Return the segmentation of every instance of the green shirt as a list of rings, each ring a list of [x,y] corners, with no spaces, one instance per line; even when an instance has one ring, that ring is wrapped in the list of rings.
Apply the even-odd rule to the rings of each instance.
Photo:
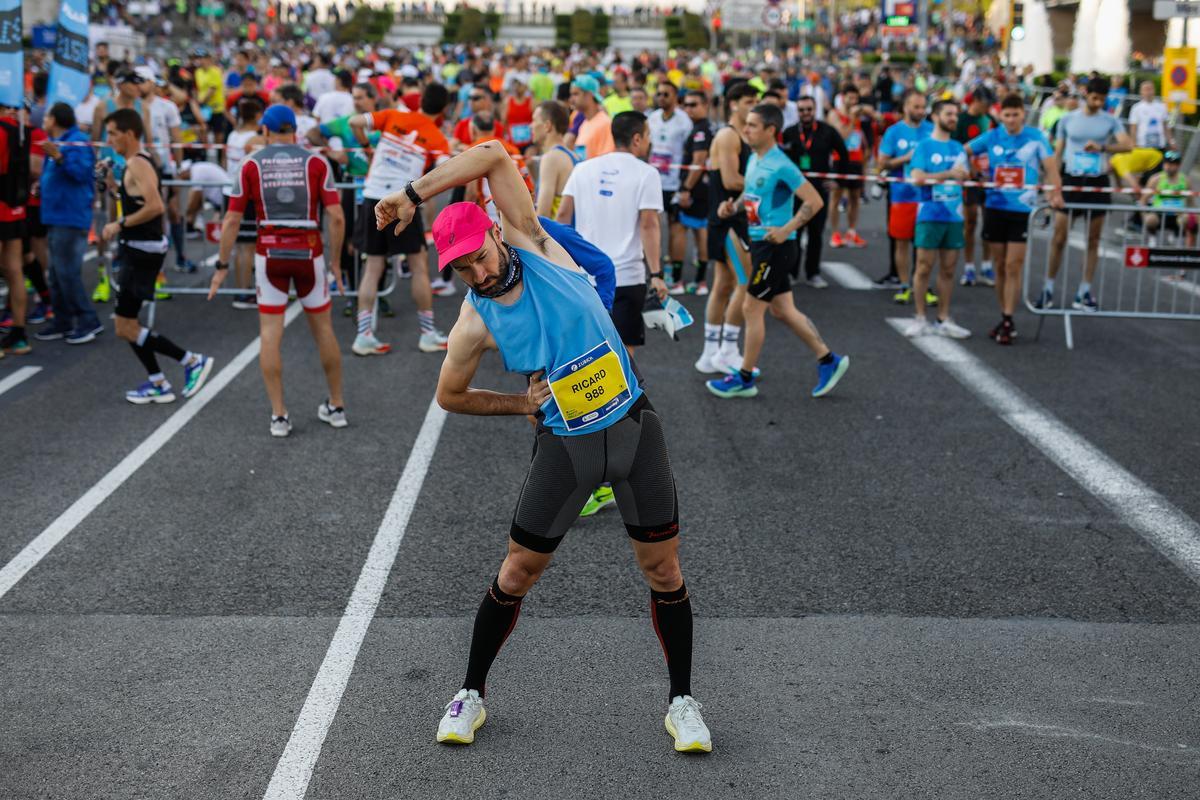
[[[348,152],[347,172],[353,177],[362,177],[366,175],[371,162],[362,149],[350,149],[360,147],[350,125],[350,120],[353,115],[346,115],[320,125],[320,132],[327,139],[339,137]],[[368,141],[373,148],[380,139],[380,132],[372,130],[368,132]]]
[[[531,76],[529,86],[531,92],[537,102],[540,103],[553,99],[555,95],[555,85],[553,80],[548,74],[539,72]]]
[[[603,99],[603,105],[610,119],[620,113],[633,110],[632,100],[629,96],[621,97],[614,92]]]

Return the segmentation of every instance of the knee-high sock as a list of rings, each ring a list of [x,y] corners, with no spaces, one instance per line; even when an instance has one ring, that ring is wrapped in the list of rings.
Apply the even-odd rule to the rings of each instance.
[[[44,301],[50,301],[50,291],[42,264],[36,258],[31,261],[24,264],[23,269],[25,277],[29,279],[40,298]]]
[[[186,235],[185,223],[181,220],[178,222],[173,222],[169,224],[170,236],[178,261],[182,262],[187,259],[185,253]]]
[[[676,696],[691,694],[690,680],[693,638],[693,624],[690,600],[685,584],[677,590],[668,592],[651,591],[651,618],[666,658],[670,681],[670,691],[668,702]]]
[[[486,679],[489,670],[503,644],[515,626],[523,598],[506,594],[498,587],[498,579],[494,579],[478,610],[474,624],[466,678],[462,688],[477,690],[484,697]]]
[[[132,341],[130,344],[135,354],[146,370],[148,375],[156,375],[161,373],[159,365],[155,354],[153,350],[146,346]]]

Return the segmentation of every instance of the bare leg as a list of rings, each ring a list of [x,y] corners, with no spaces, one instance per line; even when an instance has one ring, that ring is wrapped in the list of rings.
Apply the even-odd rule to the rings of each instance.
[[[789,327],[803,342],[817,358],[822,358],[831,351],[821,337],[815,325],[807,315],[797,309],[794,302],[794,297],[791,292],[785,292],[773,298],[770,304],[770,310],[773,316]]]
[[[939,299],[938,318],[943,321],[950,319],[950,304],[958,258],[960,250],[954,249],[942,249],[940,253],[940,268],[937,282]]]
[[[372,312],[377,298],[379,280],[384,270],[385,262],[385,256],[379,255],[367,255],[366,260],[366,266],[358,286],[358,310]],[[426,288],[428,288],[429,278],[425,275]],[[414,273],[414,283],[416,278]]]
[[[14,327],[24,327],[26,319],[27,303],[27,295],[22,267],[23,260],[22,253],[22,241],[18,239],[4,241],[2,253],[3,261],[2,265],[4,278],[8,285],[9,291],[9,302],[11,306]]]
[[[847,224],[848,230],[857,232],[862,192],[861,188],[849,189],[847,195],[848,200],[847,211]]]
[[[329,390],[329,402],[336,407],[344,407],[344,400],[342,386],[342,361],[341,354],[333,328],[330,311],[326,310],[317,314],[306,314],[313,339],[317,346],[322,367],[325,374]]]
[[[769,303],[746,294],[742,305],[744,314],[745,336],[742,365],[744,371],[752,372],[756,366],[765,342],[765,317]]]
[[[915,313],[917,317],[924,318],[926,313],[925,295],[929,286],[929,281],[937,251],[920,247],[917,251],[917,265],[913,277],[912,287],[915,307]],[[899,258],[896,262],[899,266]]]
[[[1100,242],[1105,220],[1105,214],[1099,213],[1092,213],[1089,218],[1084,280],[1090,284],[1094,277],[1098,263]]]
[[[260,314],[260,366],[266,389],[272,408],[273,417],[287,414],[283,395],[281,345],[284,328],[284,316],[280,314]]]
[[[911,276],[912,254],[912,240],[901,240],[897,239],[895,242],[895,264],[898,277],[903,284],[909,284]]]
[[[1056,278],[1061,268],[1064,249],[1068,238],[1071,216],[1069,212],[1055,212],[1054,231],[1050,246],[1049,278],[1052,280]]]
[[[418,311],[428,311],[432,309],[432,294],[431,283],[428,268],[428,260],[427,251],[423,250],[418,253],[410,254],[408,258],[411,274],[411,296]]]
[[[1001,299],[1002,313],[1010,316],[1015,314],[1022,287],[1022,273],[1027,245],[1023,243],[1008,243],[1006,250],[1003,255],[1004,260],[995,262],[999,268],[1002,264],[1005,275],[1005,290],[1004,295]]]

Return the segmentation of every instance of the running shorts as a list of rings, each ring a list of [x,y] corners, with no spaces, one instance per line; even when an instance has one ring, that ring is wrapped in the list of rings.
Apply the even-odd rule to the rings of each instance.
[[[946,222],[929,221],[916,223],[914,244],[917,249],[946,250],[964,249],[965,245],[964,222]]]
[[[1092,188],[1111,188],[1112,184],[1109,176],[1105,175],[1097,176],[1074,176],[1064,174],[1062,178],[1064,185],[1063,197],[1066,205],[1083,204],[1108,206],[1112,204],[1113,193],[1108,191],[1098,192],[1069,191],[1065,188],[1070,185]],[[1089,209],[1078,209],[1070,211],[1072,217],[1089,213]],[[1090,211],[1095,214],[1105,214],[1107,211],[1094,209]]]
[[[983,224],[981,234],[983,241],[994,243],[1024,243],[1028,241],[1029,218],[1028,213],[990,208],[985,207],[983,215]]]
[[[322,255],[311,258],[276,258],[256,253],[254,258],[258,308],[260,314],[281,314],[285,311],[290,290],[294,286],[298,299],[306,312],[315,314],[327,310],[331,304],[328,275]]]
[[[746,268],[740,261],[731,254],[727,238],[731,232],[739,239],[748,251],[749,248],[748,224],[745,215],[737,215],[727,220],[723,220],[719,223],[715,223],[710,216],[708,227],[708,247],[707,251],[710,259],[724,261],[731,266],[737,278],[739,285],[745,285],[747,281]]]
[[[397,236],[394,232],[394,225],[390,225],[384,230],[379,230],[376,225],[375,208],[378,201],[365,197],[357,215],[356,246],[368,256],[385,256],[408,255],[424,252],[426,247],[424,226],[422,214],[418,209],[409,225]]]
[[[680,212],[680,208],[675,201],[675,195],[678,190],[662,190],[663,207],[669,222],[677,222]]]
[[[919,204],[915,202],[892,202],[889,207],[888,234],[892,239],[907,241],[913,240],[915,234],[916,218]]]
[[[837,185],[844,190],[862,190],[864,182],[861,178],[864,174],[864,166],[863,162],[850,161],[841,165],[840,173],[851,176],[861,176],[858,178],[840,178],[836,179]]]
[[[15,240],[24,240],[26,236],[26,219],[11,221],[0,221],[0,242]]]
[[[643,317],[647,292],[647,283],[616,287],[612,307],[610,314],[623,343],[628,347],[645,345],[645,325]]]
[[[121,244],[120,251],[121,268],[117,277],[119,288],[115,309],[116,316],[128,319],[137,319],[143,302],[153,300],[155,293],[155,282],[162,269],[167,253],[151,253]]]
[[[675,485],[661,420],[643,393],[622,420],[602,430],[577,436],[561,437],[538,424],[532,458],[511,523],[510,536],[515,543],[543,554],[555,551],[593,491],[603,482],[610,483],[629,536],[640,542],[665,541],[678,535],[678,510]]]
[[[48,235],[47,227],[43,224],[39,205],[30,204],[26,206],[25,234],[24,239],[27,241],[34,238],[46,238]]]
[[[975,186],[964,187],[963,201],[965,206],[980,206],[984,204],[986,199],[986,188]]]
[[[751,265],[751,277],[747,287],[747,294],[763,301],[770,302],[775,296],[791,291],[791,275],[799,261],[799,249],[797,240],[789,240],[778,245],[765,241],[753,242],[750,249]]]

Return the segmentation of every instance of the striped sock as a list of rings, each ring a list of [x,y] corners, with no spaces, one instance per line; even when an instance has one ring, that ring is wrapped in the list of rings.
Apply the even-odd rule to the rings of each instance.
[[[369,336],[373,334],[374,316],[373,312],[360,310],[357,315],[357,333],[361,336]]]
[[[434,321],[434,315],[432,310],[416,311],[422,335],[427,334],[431,334],[435,332]]]
[[[737,326],[724,324],[722,331],[721,352],[727,354],[732,354],[737,352],[741,326]]]
[[[720,348],[722,324],[705,323],[704,329],[705,335],[703,355],[711,356],[717,354]]]

